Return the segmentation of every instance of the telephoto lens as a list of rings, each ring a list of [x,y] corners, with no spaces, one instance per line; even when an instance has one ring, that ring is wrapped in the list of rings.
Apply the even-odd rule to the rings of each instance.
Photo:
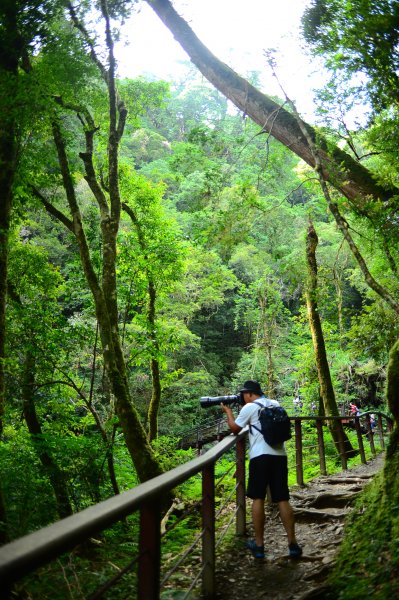
[[[206,397],[200,397],[200,404],[202,408],[206,408],[214,406],[220,405],[221,403],[229,405],[237,403],[240,403],[240,395],[224,395],[226,396]]]

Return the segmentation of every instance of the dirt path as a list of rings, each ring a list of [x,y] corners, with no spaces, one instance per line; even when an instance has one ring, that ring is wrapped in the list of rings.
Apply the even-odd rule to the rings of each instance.
[[[291,489],[291,500],[296,516],[296,529],[298,541],[303,548],[303,557],[296,561],[288,558],[286,536],[279,518],[277,509],[273,506],[268,506],[266,514],[265,539],[266,558],[264,560],[254,559],[248,550],[244,549],[244,542],[238,542],[218,560],[217,581],[217,600],[242,600],[248,598],[255,600],[309,600],[323,597],[323,585],[334,563],[336,553],[343,537],[345,516],[350,512],[353,499],[383,466],[384,456],[380,455],[366,465],[360,465],[349,470],[332,476],[322,476],[314,480],[304,488],[295,487]],[[249,536],[253,534],[249,523]]]

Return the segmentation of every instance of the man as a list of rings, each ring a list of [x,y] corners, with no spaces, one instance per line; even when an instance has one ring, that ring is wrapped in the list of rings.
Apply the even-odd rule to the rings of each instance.
[[[287,534],[289,551],[289,557],[298,558],[302,555],[302,548],[298,545],[295,535],[295,524],[293,510],[289,501],[287,457],[283,443],[272,447],[266,443],[260,430],[258,415],[260,408],[255,402],[267,406],[279,406],[278,401],[266,399],[258,381],[246,381],[240,392],[245,403],[236,420],[230,406],[220,405],[227,416],[227,423],[233,433],[238,434],[247,424],[249,428],[249,473],[247,489],[247,496],[253,500],[252,507],[252,517],[255,535],[255,539],[248,541],[246,545],[255,558],[264,558],[264,529],[265,521],[264,504],[268,486],[269,486],[272,501],[278,504],[280,517]]]

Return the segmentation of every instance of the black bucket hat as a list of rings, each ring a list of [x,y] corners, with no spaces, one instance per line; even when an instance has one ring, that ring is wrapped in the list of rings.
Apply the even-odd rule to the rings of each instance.
[[[247,392],[251,392],[260,396],[262,396],[263,392],[260,385],[257,381],[249,380],[244,383],[243,387],[240,391],[240,393]]]

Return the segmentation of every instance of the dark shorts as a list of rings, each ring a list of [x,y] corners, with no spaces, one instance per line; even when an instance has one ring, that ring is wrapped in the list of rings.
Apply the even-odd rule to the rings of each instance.
[[[252,499],[265,499],[268,485],[270,487],[271,498],[273,502],[277,502],[289,500],[287,456],[262,455],[250,460],[249,465],[249,473],[247,489],[247,496]]]

